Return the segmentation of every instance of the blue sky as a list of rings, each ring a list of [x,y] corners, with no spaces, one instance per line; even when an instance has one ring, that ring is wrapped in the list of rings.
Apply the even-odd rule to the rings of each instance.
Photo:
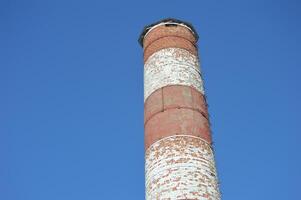
[[[48,1],[25,1],[1,0],[0,5],[0,153],[0,200],[83,200],[110,199],[144,200],[143,93],[143,69],[142,50],[137,41],[143,26],[166,17],[174,17],[192,22],[200,36],[199,47],[211,119],[217,165],[223,200],[301,200],[300,112],[301,34],[300,17],[301,4],[298,0],[206,1],[162,1],[158,0],[148,1],[77,1],[52,0]]]

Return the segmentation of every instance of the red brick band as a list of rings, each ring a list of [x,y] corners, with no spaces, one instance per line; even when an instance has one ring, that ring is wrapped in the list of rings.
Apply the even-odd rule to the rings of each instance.
[[[147,149],[150,145],[163,138],[168,136],[177,135],[190,135],[194,136],[199,137],[205,140],[209,143],[211,143],[211,136],[210,132],[209,123],[207,119],[199,112],[194,110],[189,109],[185,109],[170,109],[163,112],[158,113],[147,122],[145,126],[145,149]]]
[[[183,26],[170,26],[162,25],[155,28],[148,32],[143,41],[143,47],[146,47],[151,43],[160,38],[168,36],[176,36],[184,38],[194,44],[196,43],[196,39],[192,32],[190,30]]]
[[[197,50],[194,44],[190,41],[182,37],[176,36],[166,36],[164,37],[158,38],[158,39],[154,41],[144,48],[144,62],[154,53],[162,49],[167,48],[180,48],[184,49],[197,56]]]
[[[144,106],[144,124],[157,113],[162,112],[168,109],[178,108],[185,108],[195,110],[201,113],[204,117],[208,119],[208,114],[206,101],[204,96],[194,88],[189,86],[175,85],[171,85],[159,89],[152,93],[146,100]]]

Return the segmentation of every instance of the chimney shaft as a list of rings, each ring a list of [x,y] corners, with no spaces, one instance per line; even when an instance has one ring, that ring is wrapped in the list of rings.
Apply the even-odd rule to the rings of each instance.
[[[145,138],[145,156],[146,162],[145,166],[146,180],[146,200],[165,199],[206,199],[219,200],[220,196],[212,146],[207,106],[204,91],[203,82],[200,69],[196,44],[198,39],[198,36],[194,28],[188,23],[174,19],[166,19],[146,27],[140,37],[139,41],[144,50],[144,116]]]

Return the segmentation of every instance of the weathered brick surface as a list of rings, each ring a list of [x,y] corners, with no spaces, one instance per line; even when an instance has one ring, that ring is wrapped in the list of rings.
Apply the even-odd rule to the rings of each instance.
[[[148,32],[144,32],[144,38],[143,42],[144,52],[144,99],[145,103],[144,107],[145,111],[144,113],[146,173],[146,200],[182,200],[186,199],[195,200],[220,200],[217,177],[211,143],[211,137],[206,100],[204,94],[203,80],[202,80],[197,51],[195,33],[190,26],[186,26],[187,24],[175,21],[166,26],[167,19],[163,24],[159,24],[147,28]]]
[[[195,110],[201,113],[204,117],[208,119],[208,113],[205,99],[203,95],[193,88],[188,86],[175,85],[171,85],[159,89],[154,92],[146,99],[144,107],[144,113],[145,123],[152,117],[156,114],[164,111],[168,109],[183,108]]]
[[[163,26],[159,26],[151,30],[145,37],[143,43],[143,47],[146,48],[152,43],[156,40],[160,38],[174,36],[181,38],[183,38],[189,41],[194,44],[196,43],[196,39],[190,30],[183,26],[171,26],[161,25]]]
[[[188,108],[199,111],[201,113],[207,118],[208,118],[208,113],[206,103],[204,96],[204,95],[199,92],[194,88],[187,86],[170,85],[163,88],[164,105],[164,109],[179,108]]]
[[[193,87],[201,93],[204,94],[204,90],[203,83],[197,57],[186,50],[178,48],[167,48],[159,51],[150,56],[145,64],[144,69],[144,100],[155,91],[160,88],[170,85],[180,85],[189,86]]]
[[[145,148],[147,149],[150,145],[159,140],[165,137],[179,134],[190,135],[194,136],[199,137],[205,140],[209,143],[211,143],[211,137],[209,125],[208,120],[199,112],[194,110],[188,109],[170,109],[159,113],[150,118],[145,125]]]
[[[146,152],[146,200],[163,200],[167,199],[174,200],[218,200],[220,199],[216,169],[215,168],[213,151],[208,143],[199,138],[195,137],[179,135],[180,136],[175,136],[167,137],[153,144]]]
[[[163,112],[164,108],[163,103],[163,96],[162,87],[154,92],[147,99],[144,104],[144,123],[150,119],[151,117],[160,112]]]
[[[184,49],[197,56],[197,50],[194,44],[190,41],[184,38],[175,36],[168,36],[157,39],[153,42],[144,49],[144,61],[145,61],[154,53],[162,49],[167,48],[179,48]]]

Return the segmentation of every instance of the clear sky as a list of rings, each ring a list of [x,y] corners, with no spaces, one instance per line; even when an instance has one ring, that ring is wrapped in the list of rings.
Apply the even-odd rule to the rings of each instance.
[[[200,36],[199,49],[209,106],[217,165],[223,200],[301,200],[301,194],[301,113],[301,79],[301,3],[297,0],[201,1],[157,0],[148,1],[54,0],[49,1],[33,0],[22,1],[2,0],[0,6],[0,200],[144,200],[143,82],[143,67],[142,50],[136,41],[144,26],[166,17],[173,17],[192,22]]]

